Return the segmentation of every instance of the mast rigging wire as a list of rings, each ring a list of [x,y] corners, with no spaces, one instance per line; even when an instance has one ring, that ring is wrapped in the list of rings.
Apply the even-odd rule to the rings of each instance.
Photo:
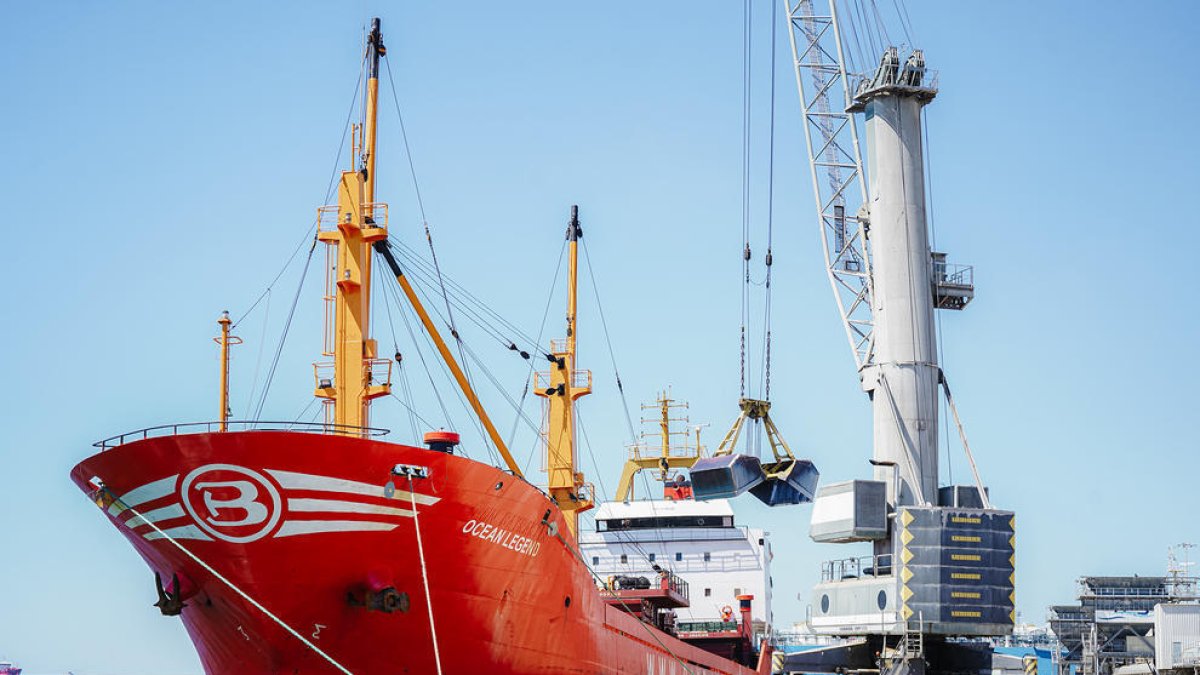
[[[499,457],[496,450],[490,442],[481,420],[474,413],[460,387],[455,386],[451,388],[459,402],[467,412],[468,418],[483,440],[483,444],[491,461],[495,465],[499,465]],[[435,305],[429,302],[429,293],[417,280],[410,277],[413,286],[414,292],[418,294],[426,307],[432,310],[433,315],[444,323],[448,323],[446,317],[441,314]],[[469,363],[467,362],[462,340],[456,335],[461,359],[459,365],[468,381],[469,387],[476,388],[468,369]],[[452,377],[449,372],[449,366],[441,359],[436,360],[443,366],[443,374],[448,377]],[[432,338],[422,330],[427,342],[432,345]],[[411,311],[415,311],[407,304],[403,305]]]
[[[438,389],[434,383],[431,370],[428,365],[423,351],[405,311],[406,305],[399,299],[399,293],[389,284],[382,285],[386,298],[395,303],[409,335],[412,344],[417,353],[430,385],[442,413],[444,424],[450,427],[450,416]],[[393,295],[388,296],[389,290]]]
[[[567,246],[567,242],[565,238],[560,247],[560,253],[549,289],[537,338],[537,344],[541,343],[547,321],[550,308],[554,295],[554,291],[557,286],[562,264]],[[520,400],[518,406],[518,413],[523,412],[523,407],[531,387],[531,382],[535,369],[534,361],[530,360]],[[510,446],[514,443],[520,417],[514,419],[508,442]],[[532,458],[532,451],[525,464],[527,468]],[[536,441],[533,449],[537,448]]]
[[[407,410],[414,445],[422,440],[416,423],[417,419],[432,429],[431,425],[417,414],[413,405],[411,392],[395,330],[394,320],[386,289],[382,294],[385,309],[393,341],[394,356],[399,376],[398,378],[404,398],[402,399],[391,393]]]
[[[343,133],[341,137],[325,195],[322,204],[328,203],[333,191],[337,176],[337,168],[341,161],[341,157],[360,89],[367,56],[365,52],[360,62],[360,70],[356,79],[356,85],[352,95],[349,109],[343,125]],[[313,224],[309,227],[305,234],[290,255],[284,265],[260,295],[252,304],[231,326],[231,330],[239,325],[258,305],[270,292],[276,282],[280,279],[303,246],[313,235],[318,223],[318,219],[314,218]]]
[[[304,284],[318,240],[314,237],[303,269],[301,273],[298,285],[273,359],[266,378],[261,396],[254,415],[254,419],[260,419],[262,411],[277,369],[280,357],[290,329]]]
[[[590,260],[590,254],[585,240],[581,240],[585,259],[594,295],[616,382],[628,431],[632,442],[636,443],[638,439],[633,426],[628,403],[619,372],[612,343],[603,308],[600,298],[593,265]]]
[[[254,407],[253,396],[258,384],[258,375],[269,315],[269,296],[274,286],[288,269],[305,242],[312,238],[312,246],[301,277],[300,287],[301,289],[317,242],[315,234],[320,219],[314,217],[314,221],[280,270],[259,296],[243,314],[230,327],[235,329],[266,297],[268,301],[268,313],[264,320],[263,334],[250,395],[247,404],[247,412]],[[362,82],[367,56],[365,51],[360,61],[360,68],[343,128],[342,134],[322,204],[328,203],[336,183],[337,171]],[[268,379],[264,387],[263,394],[253,418],[259,418],[279,358],[296,306],[297,296],[294,301],[276,352],[275,359],[269,372]]]
[[[474,387],[473,377],[469,369],[462,342],[455,324],[454,316],[439,265],[420,191],[412,155],[400,106],[389,59],[385,55],[383,60],[388,74],[389,82],[401,132],[403,142],[425,235],[430,251],[433,264],[446,310],[449,327],[457,345],[463,372],[470,386]],[[487,434],[483,434],[483,441],[494,461],[496,457]]]
[[[401,135],[409,168],[419,212],[423,223],[427,222],[425,211],[408,139],[401,109],[398,99],[398,94],[390,67],[390,60],[385,54],[383,59],[387,73],[400,127]]]
[[[267,331],[269,326],[270,308],[270,291],[269,287],[266,293],[267,302],[265,306],[261,333],[255,363],[254,374],[252,380],[252,385],[246,400],[246,409],[244,415],[244,419],[251,419],[250,411],[254,404],[255,394],[257,390],[262,360],[265,348]]]
[[[535,341],[481,300],[446,275],[445,279],[450,296],[450,300],[464,315],[498,342],[507,350],[516,352],[528,361],[530,351],[549,358],[549,354],[538,346],[540,339]],[[394,249],[407,265],[407,274],[412,278],[431,283],[436,282],[436,277],[430,265],[414,251],[405,246],[396,239],[390,239]],[[501,331],[507,331],[515,336],[528,347],[528,351],[514,348],[517,342]]]

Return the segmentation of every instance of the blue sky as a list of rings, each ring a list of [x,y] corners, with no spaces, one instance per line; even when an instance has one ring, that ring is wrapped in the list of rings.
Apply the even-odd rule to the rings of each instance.
[[[322,201],[354,83],[362,23],[381,14],[424,201],[443,269],[529,333],[537,333],[570,204],[578,202],[621,375],[633,407],[669,384],[714,444],[736,414],[741,230],[742,3],[213,3],[10,3],[3,22],[0,191],[8,208],[5,422],[0,463],[0,654],[40,673],[198,673],[199,667],[180,624],[155,612],[151,579],[138,557],[66,478],[97,438],[158,423],[212,418],[216,407],[215,318],[223,308],[240,315],[279,271]],[[1018,513],[1018,603],[1024,619],[1041,621],[1047,604],[1071,600],[1074,578],[1085,573],[1162,573],[1169,544],[1197,540],[1196,344],[1198,283],[1190,262],[1200,231],[1188,198],[1200,183],[1197,136],[1184,112],[1199,107],[1200,88],[1186,55],[1200,10],[1185,1],[1150,3],[1131,13],[1126,3],[910,2],[916,40],[940,74],[941,94],[927,112],[938,246],[976,269],[977,299],[964,313],[943,316],[945,365],[993,501]],[[815,461],[828,481],[867,475],[871,419],[823,274],[796,94],[781,31],[777,89],[773,414],[794,449]],[[770,529],[776,549],[776,615],[802,620],[819,562],[848,552],[807,540],[808,507],[773,511],[749,502],[737,504],[740,519]],[[597,373],[597,393],[580,404],[592,451],[583,469],[614,489],[627,433],[595,307],[585,284],[580,358]],[[311,276],[262,416],[291,419],[309,402],[311,363],[319,350],[319,279]],[[392,207],[391,232],[420,247],[420,221],[393,110],[381,113],[379,191]],[[234,362],[234,408],[243,415],[261,346],[269,357],[297,280],[295,265],[239,331],[245,341]],[[752,209],[756,250],[765,238],[769,4],[757,0]],[[471,342],[511,393],[520,391],[524,365],[479,334]],[[376,421],[407,441],[408,419],[396,403],[377,405]],[[952,445],[942,462],[958,483],[968,477],[961,451]],[[503,429],[514,417],[493,389],[484,391]],[[516,444],[525,456],[533,440],[526,429]],[[474,441],[460,411],[451,421]]]

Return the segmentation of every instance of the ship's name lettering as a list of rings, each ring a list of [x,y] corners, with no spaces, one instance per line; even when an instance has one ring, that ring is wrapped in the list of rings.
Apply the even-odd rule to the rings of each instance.
[[[512,532],[485,522],[472,519],[466,522],[462,529],[463,533],[485,540],[518,553],[530,556],[536,556],[540,549],[540,543]]]

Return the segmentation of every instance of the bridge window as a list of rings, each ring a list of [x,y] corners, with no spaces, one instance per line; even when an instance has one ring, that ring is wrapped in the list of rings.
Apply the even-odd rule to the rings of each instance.
[[[709,552],[704,552],[703,554],[703,558],[704,562],[710,562],[711,560],[711,553]]]
[[[648,558],[650,562],[655,562],[656,558],[656,554],[654,553],[648,553]]]
[[[592,562],[593,566],[595,566],[599,564],[599,557],[597,556],[593,556],[592,558]]]
[[[624,564],[628,564],[628,559],[627,554],[621,554],[620,557],[620,563]]]
[[[675,555],[675,560],[678,561],[682,561],[684,555],[680,552],[676,552]]]

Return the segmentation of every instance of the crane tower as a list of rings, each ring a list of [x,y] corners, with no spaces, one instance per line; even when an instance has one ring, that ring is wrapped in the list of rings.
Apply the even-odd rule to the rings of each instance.
[[[977,672],[991,668],[982,651],[954,638],[1010,634],[1015,620],[1013,513],[994,509],[976,470],[938,358],[935,310],[962,310],[974,296],[972,269],[948,265],[944,254],[930,250],[926,209],[923,108],[937,96],[936,80],[927,73],[923,51],[915,49],[903,57],[897,47],[884,48],[874,72],[864,77],[847,72],[836,0],[783,0],[804,116],[804,125],[827,270],[864,391],[870,399],[873,421],[872,478],[822,485],[814,502],[810,535],[818,543],[871,543],[871,555],[849,556],[823,564],[821,582],[814,588],[810,624],[815,632],[866,639],[790,657],[786,669],[819,672],[877,669],[881,672]],[[976,478],[973,486],[940,486],[938,470],[939,393],[943,390]],[[866,171],[861,158],[861,140],[867,144]],[[857,115],[866,131],[860,140]]]

